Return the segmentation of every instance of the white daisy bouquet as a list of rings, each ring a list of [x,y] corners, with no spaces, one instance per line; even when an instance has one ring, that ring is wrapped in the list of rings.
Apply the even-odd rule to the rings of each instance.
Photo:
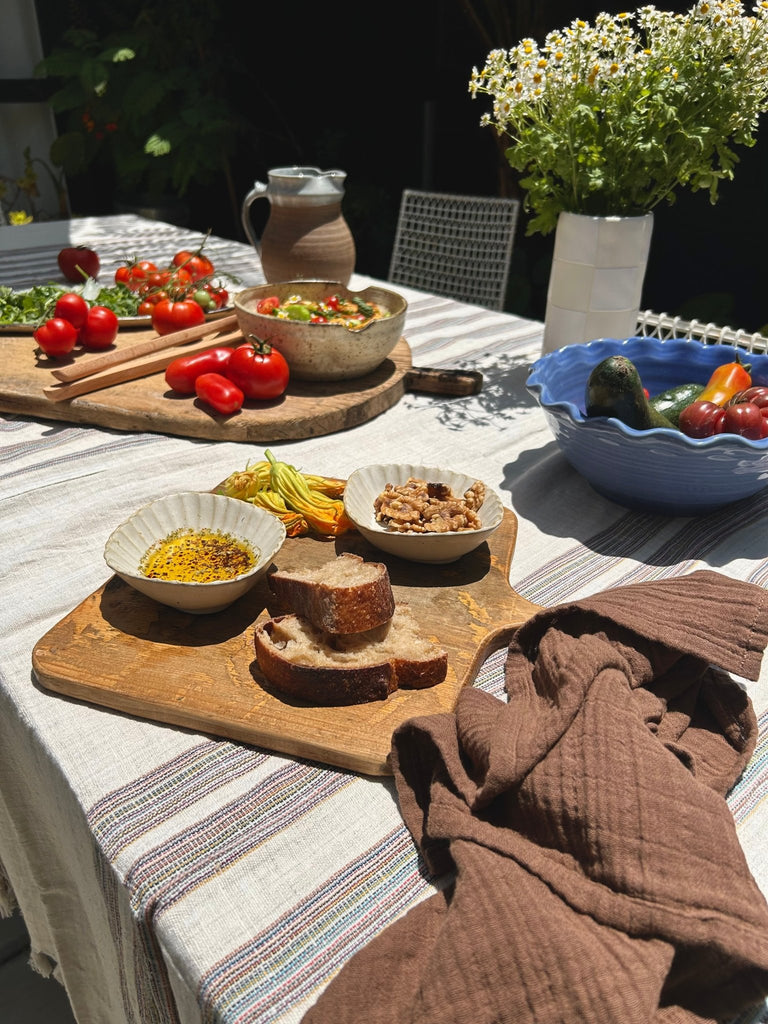
[[[754,146],[759,117],[768,107],[768,0],[757,3],[749,16],[737,0],[700,0],[684,15],[645,6],[632,13],[598,14],[593,24],[575,19],[567,28],[549,33],[543,45],[524,38],[513,50],[491,50],[482,72],[474,67],[468,88],[473,97],[486,93],[493,98],[492,110],[480,120],[511,140],[505,155],[511,167],[522,173],[525,207],[531,212],[527,234],[552,232],[561,211],[593,215],[641,215],[663,202],[673,202],[678,188],[707,189],[712,203],[717,201],[719,181],[732,178],[738,158],[734,146]]]

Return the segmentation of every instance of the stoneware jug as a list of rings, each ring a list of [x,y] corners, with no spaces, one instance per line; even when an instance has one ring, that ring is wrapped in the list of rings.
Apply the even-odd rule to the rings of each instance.
[[[336,281],[346,285],[354,270],[356,255],[354,239],[341,211],[346,173],[340,170],[325,171],[309,166],[290,166],[268,170],[268,184],[257,181],[242,203],[242,222],[247,237],[258,251],[267,281],[313,280]],[[254,236],[250,212],[253,202],[261,197],[269,200],[270,211],[260,242]]]

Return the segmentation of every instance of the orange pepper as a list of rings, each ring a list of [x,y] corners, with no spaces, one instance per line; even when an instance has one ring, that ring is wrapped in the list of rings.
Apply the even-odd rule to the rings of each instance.
[[[738,359],[736,361],[724,364],[715,369],[706,385],[704,390],[698,397],[697,401],[708,401],[722,407],[738,392],[747,388],[751,385],[750,365],[741,363]]]

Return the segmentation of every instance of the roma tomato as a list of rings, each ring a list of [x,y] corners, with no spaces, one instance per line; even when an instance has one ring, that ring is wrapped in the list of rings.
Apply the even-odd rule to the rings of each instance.
[[[241,408],[244,400],[244,395],[240,388],[230,380],[219,373],[211,372],[198,376],[195,382],[195,393],[200,400],[213,408],[217,412],[228,415],[237,411]]]
[[[78,339],[78,331],[69,321],[59,317],[49,319],[32,332],[34,339],[45,354],[54,357],[59,357],[69,354],[74,348]]]
[[[213,263],[199,251],[197,252],[183,250],[176,253],[172,261],[173,265],[178,268],[182,268],[189,274],[192,281],[196,282],[213,275],[215,269]]]
[[[98,254],[94,250],[84,246],[70,246],[62,249],[59,253],[57,259],[59,267],[66,280],[76,283],[82,283],[88,277],[95,278],[99,275],[100,261]]]
[[[226,367],[232,354],[232,348],[216,347],[188,356],[182,356],[170,363],[165,372],[165,382],[173,390],[183,394],[195,394],[195,383],[198,377],[206,373],[219,373],[224,375]]]
[[[724,410],[716,404],[710,401],[697,401],[684,408],[680,414],[678,424],[681,431],[688,436],[694,438],[702,438],[711,436],[716,433],[721,433]]]
[[[285,392],[289,381],[289,366],[282,354],[266,342],[252,336],[250,341],[235,348],[225,371],[228,378],[236,384],[248,399],[266,400],[277,398]]]
[[[89,309],[89,304],[79,293],[69,292],[61,295],[56,302],[53,316],[66,320],[79,330],[85,322]]]
[[[103,306],[92,306],[89,311],[85,322],[79,333],[79,341],[85,349],[93,351],[109,348],[113,344],[118,333],[119,323],[116,314],[111,310]]]
[[[199,325],[205,322],[205,313],[199,304],[189,299],[184,299],[177,301],[169,298],[155,304],[152,313],[152,326],[158,334],[164,335],[187,328]]]

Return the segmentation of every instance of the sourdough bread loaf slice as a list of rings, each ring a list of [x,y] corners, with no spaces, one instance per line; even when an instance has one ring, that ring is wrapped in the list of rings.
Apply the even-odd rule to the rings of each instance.
[[[317,628],[330,633],[343,634],[359,633],[384,624],[393,616],[395,604],[387,568],[383,563],[366,560],[352,553],[343,553],[320,566],[312,569],[275,571],[268,576],[268,583],[275,596],[285,609],[305,618]]]
[[[444,680],[447,670],[447,653],[421,633],[409,607],[398,603],[392,618],[384,625],[360,633],[344,635],[325,633],[301,616],[290,614],[273,618],[256,626],[254,637],[255,652],[259,668],[271,685],[290,696],[315,704],[328,705],[349,705],[384,699],[397,688],[426,688]]]

